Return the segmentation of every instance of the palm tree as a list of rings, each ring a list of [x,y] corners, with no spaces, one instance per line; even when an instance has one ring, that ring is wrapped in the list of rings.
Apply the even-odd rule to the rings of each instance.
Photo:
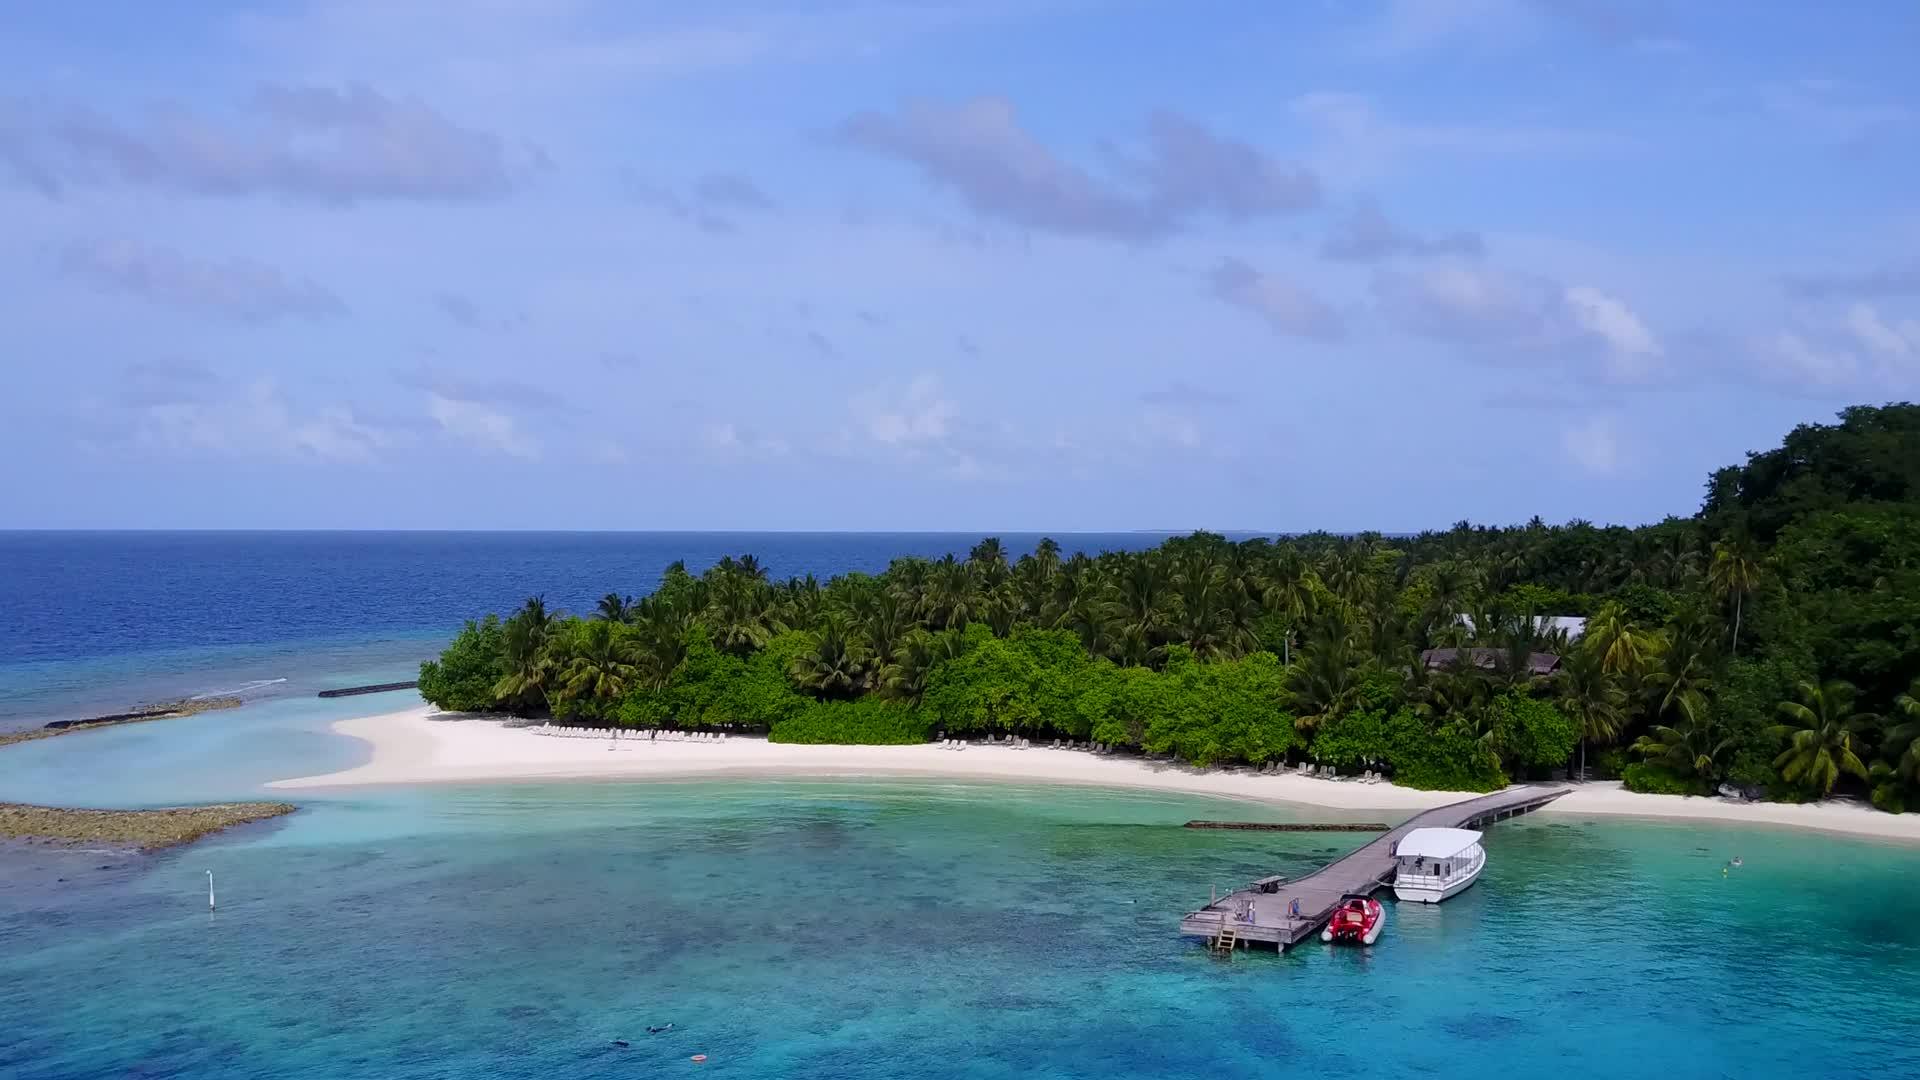
[[[917,629],[907,636],[891,661],[878,671],[878,685],[887,696],[917,704],[925,689],[927,679],[936,664],[959,655],[963,647],[961,635],[956,632],[932,633],[922,629]]]
[[[775,632],[770,611],[770,589],[762,582],[745,572],[735,571],[716,577],[707,616],[713,630],[715,645],[722,650],[738,654],[746,654],[764,645]]]
[[[1909,796],[1920,790],[1920,678],[1915,678],[1908,691],[1897,696],[1894,703],[1896,722],[1885,733],[1881,749],[1881,759],[1873,763],[1869,771],[1874,787],[1872,794],[1875,805],[1894,812],[1903,812],[1910,804]]]
[[[1015,566],[1010,584],[1018,600],[1021,613],[1026,620],[1038,624],[1043,622],[1052,590],[1055,567],[1031,555],[1021,558]]]
[[[967,561],[975,566],[991,581],[1004,574],[1008,566],[1006,551],[1002,541],[997,537],[985,537],[971,548]]]
[[[1023,612],[1024,606],[1017,591],[1010,582],[1003,581],[1001,584],[988,590],[981,602],[981,617],[996,637],[1004,638],[1011,635]]]
[[[811,572],[802,577],[789,580],[779,588],[778,611],[778,621],[789,626],[799,627],[815,625],[823,602],[823,593],[820,583]]]
[[[1314,576],[1312,569],[1297,547],[1290,543],[1277,548],[1261,579],[1261,601],[1268,608],[1296,625],[1313,613],[1315,607]],[[1290,661],[1287,644],[1283,642],[1283,661]]]
[[[1143,641],[1150,645],[1156,642],[1166,616],[1168,584],[1158,558],[1152,555],[1138,555],[1129,558],[1122,573],[1115,582],[1114,617],[1123,629],[1133,631]]]
[[[1536,654],[1562,656],[1569,650],[1566,634],[1562,631],[1547,628],[1543,620],[1531,615],[1502,614],[1486,627],[1483,637],[1492,641],[1496,650],[1493,672],[1507,688],[1526,686],[1533,678],[1533,659]]]
[[[1737,652],[1744,598],[1752,591],[1758,581],[1760,570],[1759,562],[1744,543],[1723,541],[1713,544],[1709,581],[1715,593],[1723,599],[1731,598],[1734,610],[1734,618],[1731,635],[1731,652],[1737,656]]]
[[[1315,626],[1303,645],[1301,663],[1290,670],[1287,686],[1288,704],[1294,713],[1296,727],[1303,731],[1310,731],[1343,713],[1352,706],[1365,676],[1367,659],[1354,645],[1350,631],[1338,615],[1328,617]]]
[[[539,634],[544,635],[555,620],[560,616],[560,612],[549,612],[546,607],[543,595],[536,595],[526,599],[514,616],[523,620]]]
[[[1359,606],[1367,595],[1371,564],[1371,552],[1362,542],[1351,543],[1328,560],[1321,574],[1327,588],[1336,596],[1353,606]]]
[[[503,629],[503,648],[506,672],[495,685],[494,696],[516,716],[544,709],[547,703],[546,688],[554,672],[554,661],[549,641],[551,620],[536,597],[505,623]]]
[[[867,687],[869,679],[869,671],[865,658],[857,647],[850,642],[843,620],[834,615],[828,619],[818,635],[813,649],[794,658],[789,669],[789,676],[798,687],[822,698],[852,698]]]
[[[1659,637],[1639,687],[1653,717],[1662,719],[1672,712],[1682,697],[1703,695],[1711,690],[1718,668],[1718,630],[1712,617],[1696,608],[1681,613]]]
[[[856,611],[860,641],[867,655],[878,665],[889,662],[916,625],[899,594],[883,589],[877,589],[860,603]]]
[[[1448,667],[1431,678],[1422,700],[1415,707],[1419,714],[1447,730],[1490,744],[1493,734],[1488,707],[1492,696],[1492,683],[1485,673],[1474,664],[1469,654],[1460,653]]]
[[[1556,703],[1563,713],[1574,720],[1580,727],[1580,775],[1585,776],[1588,743],[1610,744],[1618,737],[1624,725],[1627,696],[1617,677],[1603,668],[1598,652],[1587,649],[1573,649],[1564,658],[1555,680]]]
[[[1074,579],[1083,586],[1055,603],[1061,606],[1052,623],[1054,627],[1073,631],[1079,638],[1084,648],[1092,655],[1111,655],[1111,647],[1117,623],[1113,617],[1113,606],[1098,583],[1086,580],[1091,575],[1082,575]]]
[[[932,565],[927,560],[915,557],[905,557],[892,560],[884,576],[891,586],[901,597],[916,618],[925,619],[930,617],[930,603],[927,595]]]
[[[631,596],[623,597],[617,592],[609,592],[599,601],[594,618],[615,623],[627,623],[632,616],[634,600]]]
[[[950,628],[961,629],[978,617],[978,597],[975,579],[969,564],[958,562],[950,554],[934,565],[928,580],[926,598],[929,620],[943,629]]]
[[[1460,560],[1450,560],[1436,567],[1430,580],[1432,592],[1425,616],[1425,631],[1430,634],[1434,629],[1455,625],[1461,614],[1468,612],[1477,601],[1480,594],[1482,576],[1477,567]]]
[[[1656,633],[1643,630],[1627,616],[1626,612],[1618,603],[1608,602],[1590,619],[1585,632],[1584,646],[1598,650],[1603,668],[1609,673],[1632,678],[1639,674],[1656,651],[1659,645]]]
[[[634,618],[637,655],[636,660],[637,676],[641,683],[652,690],[664,689],[687,653],[687,634],[693,624],[689,616],[672,605],[650,598],[642,601]]]
[[[1196,657],[1205,660],[1222,658],[1236,654],[1242,642],[1232,623],[1228,590],[1233,587],[1226,568],[1201,551],[1176,561],[1173,578],[1177,603],[1173,619],[1172,638],[1191,648]]]
[[[1637,740],[1630,749],[1649,761],[1663,766],[1682,776],[1696,777],[1707,785],[1718,779],[1722,760],[1736,740],[1723,734],[1700,698],[1689,696],[1680,700],[1679,718],[1671,725],[1658,725]]]
[[[599,620],[580,624],[560,676],[566,695],[571,698],[605,702],[615,701],[622,697],[639,674],[639,652],[632,638],[613,621]]]
[[[1777,711],[1787,721],[1770,730],[1775,737],[1788,739],[1788,745],[1773,762],[1785,780],[1796,783],[1805,782],[1820,795],[1829,794],[1842,771],[1868,780],[1868,769],[1854,750],[1853,735],[1877,718],[1871,714],[1852,711],[1856,694],[1854,686],[1842,680],[1830,680],[1820,686],[1804,680],[1796,688],[1797,701],[1781,702]]]
[[[1044,567],[1049,575],[1058,567],[1061,561],[1060,556],[1060,544],[1050,537],[1043,537],[1037,545],[1034,554],[1035,559]]]

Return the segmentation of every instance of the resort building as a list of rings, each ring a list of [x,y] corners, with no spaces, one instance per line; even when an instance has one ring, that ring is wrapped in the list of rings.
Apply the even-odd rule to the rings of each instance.
[[[1506,661],[1507,651],[1496,648],[1436,648],[1424,650],[1421,654],[1422,664],[1430,670],[1446,669],[1464,661],[1484,670],[1496,670]],[[1528,671],[1532,677],[1544,677],[1554,673],[1560,668],[1561,658],[1556,654],[1534,652],[1528,655]]]
[[[1542,634],[1563,633],[1569,642],[1578,641],[1584,634],[1587,618],[1578,616],[1534,616],[1533,621],[1534,632]],[[1456,616],[1456,621],[1470,632],[1476,631],[1475,621],[1471,615],[1461,613]]]

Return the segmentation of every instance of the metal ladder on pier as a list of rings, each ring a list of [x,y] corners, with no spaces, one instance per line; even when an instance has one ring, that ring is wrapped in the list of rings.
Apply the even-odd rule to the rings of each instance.
[[[1230,959],[1237,944],[1237,928],[1234,923],[1223,920],[1219,933],[1209,943],[1210,952],[1217,958]]]

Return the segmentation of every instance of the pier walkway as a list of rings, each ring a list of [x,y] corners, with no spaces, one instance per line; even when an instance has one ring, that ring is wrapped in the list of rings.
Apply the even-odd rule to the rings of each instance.
[[[1227,944],[1260,942],[1283,949],[1316,934],[1345,896],[1369,895],[1391,882],[1394,868],[1393,850],[1400,838],[1416,828],[1471,828],[1536,810],[1567,793],[1565,788],[1518,787],[1424,811],[1355,851],[1317,871],[1293,881],[1270,877],[1219,899],[1182,917],[1179,928],[1183,935],[1219,939],[1224,929],[1231,929]],[[1297,900],[1299,915],[1292,914]]]

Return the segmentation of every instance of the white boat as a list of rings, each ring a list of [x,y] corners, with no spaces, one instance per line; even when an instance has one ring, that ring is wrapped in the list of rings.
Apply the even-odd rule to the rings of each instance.
[[[1451,828],[1422,828],[1413,830],[1400,840],[1394,850],[1396,863],[1394,882],[1395,895],[1399,900],[1429,903],[1438,903],[1470,887],[1484,869],[1486,858],[1484,850],[1479,844],[1482,834],[1471,830]]]

